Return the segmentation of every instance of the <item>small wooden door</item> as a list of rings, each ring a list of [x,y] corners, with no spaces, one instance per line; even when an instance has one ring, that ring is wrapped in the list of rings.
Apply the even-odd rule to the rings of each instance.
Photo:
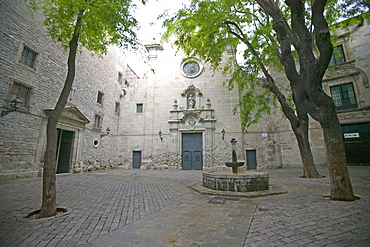
[[[203,168],[203,160],[202,139],[202,133],[183,133],[182,136],[182,169],[185,170],[202,170]]]
[[[141,161],[142,157],[141,151],[133,151],[133,169],[140,169],[141,165]]]
[[[73,144],[74,134],[74,132],[60,129],[58,129],[58,136],[57,157],[57,164],[56,173],[69,173],[71,156]]]
[[[256,170],[257,168],[257,167],[256,150],[246,150],[247,164],[247,169],[250,170]]]

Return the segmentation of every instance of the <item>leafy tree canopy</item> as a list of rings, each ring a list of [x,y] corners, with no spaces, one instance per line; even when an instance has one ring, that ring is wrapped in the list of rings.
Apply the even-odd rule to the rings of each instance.
[[[239,104],[242,117],[242,127],[247,127],[251,124],[257,122],[263,113],[268,113],[270,110],[268,98],[269,93],[264,90],[255,90],[258,85],[263,85],[263,80],[255,80],[267,71],[266,66],[272,67],[281,71],[282,67],[279,55],[283,52],[276,33],[273,28],[273,20],[259,4],[254,0],[193,0],[189,6],[178,11],[176,15],[164,21],[164,25],[168,28],[163,38],[167,39],[172,35],[176,36],[175,44],[184,50],[187,55],[201,57],[204,61],[212,63],[213,69],[219,68],[225,51],[231,47],[236,52],[236,47],[242,47],[242,60],[235,67],[235,60],[230,62],[228,66],[224,67],[224,72],[231,71],[231,78],[227,83],[231,89],[236,85],[244,93]],[[328,0],[326,7],[325,16],[329,24],[334,24],[342,16],[352,16],[365,12],[367,18],[369,7],[364,1],[353,0],[341,2]],[[285,1],[276,1],[277,11],[281,11],[289,31],[288,35],[291,43],[291,52],[299,68],[300,58],[296,52],[300,47],[301,37],[294,31],[295,27],[291,24],[292,13]],[[313,1],[305,1],[304,17],[307,29],[314,41],[315,29],[312,23],[312,13]],[[289,88],[285,88],[281,85],[277,85],[282,93],[286,93],[287,101],[293,107]],[[314,46],[317,56],[321,55]],[[250,116],[254,112],[254,117]]]
[[[54,41],[59,42],[65,50],[69,50],[69,43],[76,31],[79,33],[79,45],[88,49],[96,53],[105,53],[108,45],[116,44],[125,47],[138,48],[139,43],[136,34],[138,27],[138,21],[133,17],[132,13],[136,5],[132,4],[132,0],[48,0],[25,0],[33,10],[41,8],[45,17],[44,26],[46,26],[48,34]],[[75,26],[77,18],[82,13],[83,18],[80,29],[75,31]],[[144,5],[147,0],[141,0]]]

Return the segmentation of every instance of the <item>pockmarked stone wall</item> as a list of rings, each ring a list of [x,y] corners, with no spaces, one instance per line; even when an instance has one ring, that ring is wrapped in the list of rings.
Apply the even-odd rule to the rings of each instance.
[[[232,91],[223,85],[231,75],[220,70],[213,71],[210,65],[194,57],[190,58],[175,46],[173,40],[164,43],[155,41],[148,45],[149,63],[145,65],[147,73],[140,79],[130,68],[126,53],[117,47],[108,47],[107,55],[97,56],[82,48],[76,62],[76,77],[66,108],[58,124],[59,129],[72,132],[69,172],[84,172],[96,170],[121,168],[132,169],[134,152],[140,153],[140,169],[183,169],[183,137],[189,134],[201,134],[201,149],[202,169],[208,171],[221,169],[226,161],[231,161],[231,138],[237,139],[236,150],[239,161],[248,161],[247,153],[256,153],[257,169],[269,169],[289,166],[302,167],[297,143],[288,121],[282,114],[278,103],[271,100],[271,114],[263,116],[259,122],[251,125],[243,132],[239,113],[232,113],[242,94],[236,87]],[[0,34],[2,38],[0,49],[0,111],[9,110],[10,92],[14,83],[20,83],[29,89],[29,100],[17,111],[0,117],[0,179],[9,179],[40,176],[42,172],[43,158],[46,147],[46,132],[47,116],[55,105],[62,89],[67,71],[67,54],[46,35],[46,29],[42,26],[43,16],[38,11],[32,19],[23,1],[2,0],[0,11]],[[338,111],[338,117],[342,125],[370,122],[370,98],[369,75],[370,43],[368,37],[370,26],[364,22],[348,30],[338,30],[338,45],[343,45],[347,62],[335,66],[325,74],[323,89],[330,96],[330,87],[352,82],[358,108]],[[326,164],[326,151],[321,126],[310,118],[310,142],[316,165]],[[37,53],[36,66],[32,69],[18,62],[25,45]],[[271,71],[280,85],[288,84],[285,75]],[[233,56],[232,51],[226,51],[222,66]],[[102,97],[102,102],[97,102],[98,91]],[[195,61],[200,67],[193,67]]]
[[[129,145],[124,156],[129,157],[132,150],[141,150],[143,154],[143,169],[157,169],[169,159],[172,168],[181,169],[181,144],[181,134],[186,133],[203,133],[203,170],[211,170],[223,165],[225,161],[231,160],[230,138],[238,139],[237,148],[238,160],[247,160],[246,151],[255,149],[257,157],[257,168],[301,167],[302,163],[296,139],[289,122],[283,115],[277,102],[271,105],[271,114],[263,116],[260,122],[251,125],[244,134],[241,129],[240,116],[232,113],[234,108],[240,97],[238,90],[228,90],[222,85],[228,78],[228,74],[211,70],[209,64],[203,64],[204,70],[199,76],[190,78],[181,73],[181,65],[187,58],[181,51],[177,51],[171,40],[169,43],[151,44],[151,57],[148,72],[146,77],[128,90],[125,126],[128,128],[123,133]],[[342,71],[337,66],[332,76],[338,79],[335,83],[339,84],[353,81],[359,108],[350,111],[338,112],[341,123],[350,123],[369,122],[369,89],[368,82],[369,66],[366,62],[369,55],[369,41],[365,36],[370,27],[364,23],[349,31],[350,38],[346,35],[339,39],[345,42],[346,53],[348,53],[348,62],[343,65],[347,69]],[[191,85],[202,93],[196,100],[196,107],[200,110],[209,106],[213,111],[215,121],[209,126],[197,122],[194,126],[189,126],[186,117],[186,101],[185,92]],[[319,124],[314,120],[310,118],[309,134],[312,151],[316,165],[326,165],[326,150],[322,130]],[[275,80],[281,85],[289,84],[284,74],[273,72]],[[136,103],[142,103],[144,107],[144,112],[140,114],[135,114],[135,107]],[[330,83],[328,79],[329,72],[324,81],[324,89],[330,96]],[[163,134],[163,142],[157,135],[160,129]],[[221,129],[225,129],[225,135],[223,141],[221,137]],[[176,158],[170,158],[169,152],[177,154]],[[132,159],[127,159],[127,167],[131,166]],[[224,63],[229,55],[226,51]],[[153,50],[156,45],[158,49]],[[352,68],[348,69],[349,64]]]
[[[278,108],[272,107],[272,114],[264,116],[260,122],[251,126],[247,133],[243,133],[239,114],[232,111],[241,97],[237,89],[229,91],[224,85],[230,75],[221,71],[212,71],[209,64],[203,64],[203,70],[198,77],[190,78],[183,75],[181,65],[187,58],[182,52],[177,50],[173,43],[152,44],[151,47],[156,46],[155,55],[151,57],[148,71],[145,78],[126,88],[127,94],[123,97],[125,102],[123,111],[122,128],[122,134],[125,148],[123,156],[127,157],[124,162],[124,167],[132,167],[132,151],[142,151],[142,160],[141,169],[182,169],[182,133],[202,133],[203,157],[203,170],[213,170],[231,160],[231,138],[237,138],[237,154],[239,160],[246,160],[246,150],[256,150],[258,169],[283,167],[284,145],[279,138],[286,133],[290,135],[291,131],[289,126]],[[195,93],[195,109],[188,110],[186,94],[193,89]],[[284,141],[289,142],[289,149],[296,146],[294,137],[289,139],[283,136]],[[137,113],[136,109],[137,104],[143,104],[143,113]],[[190,114],[195,119],[195,123],[188,122]],[[224,65],[231,54],[225,53]],[[162,140],[157,136],[160,130],[162,134]],[[224,128],[225,134],[223,140],[221,132]],[[299,160],[294,164],[300,164]],[[280,127],[284,122],[285,126]]]
[[[63,86],[67,71],[67,52],[63,51],[58,43],[54,43],[46,34],[46,30],[42,23],[44,18],[41,12],[35,12],[33,17],[29,16],[30,11],[22,1],[3,0],[1,4],[0,13],[0,34],[2,38],[0,50],[0,107],[2,111],[9,109],[8,100],[13,83],[19,83],[31,89],[29,99],[18,111],[10,113],[0,118],[0,179],[9,179],[40,176],[42,172],[43,158],[46,146],[46,131],[47,115],[57,102]],[[81,53],[77,55],[75,80],[68,101],[66,109],[58,125],[59,129],[73,132],[69,172],[80,172],[101,169],[110,169],[122,165],[123,158],[119,156],[118,135],[120,131],[120,108],[116,105],[122,106],[123,85],[126,72],[128,68],[126,54],[117,47],[109,47],[106,55],[100,57],[82,48]],[[24,45],[37,53],[35,68],[31,68],[19,62]],[[101,104],[97,103],[97,95],[99,90],[104,96]],[[109,126],[110,134],[102,137]],[[95,116],[100,116],[100,121],[96,125]]]

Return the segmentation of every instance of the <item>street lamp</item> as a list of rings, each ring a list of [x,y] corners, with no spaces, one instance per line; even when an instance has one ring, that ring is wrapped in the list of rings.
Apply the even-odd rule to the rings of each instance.
[[[224,140],[225,132],[225,130],[223,128],[221,132],[222,136],[222,140]]]
[[[15,111],[20,108],[23,103],[21,99],[18,97],[17,97],[11,101],[10,102],[9,106],[11,110],[3,110],[1,113],[1,117],[2,117],[10,113],[11,112]]]
[[[163,135],[161,130],[159,130],[158,135],[161,140],[162,142],[163,140]]]
[[[109,127],[106,129],[106,133],[105,134],[101,134],[101,136],[99,137],[103,138],[105,136],[109,135],[110,131],[111,131]]]

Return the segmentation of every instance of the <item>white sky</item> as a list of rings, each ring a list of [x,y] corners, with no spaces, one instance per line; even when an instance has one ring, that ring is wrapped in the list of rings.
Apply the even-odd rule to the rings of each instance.
[[[158,16],[165,11],[167,11],[171,14],[176,13],[178,9],[182,8],[183,4],[189,3],[191,0],[149,0],[144,7],[141,3],[137,4],[138,8],[136,11],[135,15],[141,26],[141,28],[139,32],[139,36],[144,40],[144,44],[151,43],[154,36],[155,37],[160,39],[160,34],[163,30],[161,29],[163,21],[162,19],[158,20],[157,19]],[[154,22],[154,25],[149,24]]]
[[[143,6],[140,0],[136,0],[137,8],[134,15],[138,21],[141,27],[138,33],[138,37],[142,40],[143,45],[152,43],[154,37],[158,43],[159,42],[164,31],[162,27],[163,19],[157,20],[157,17],[165,11],[167,11],[171,15],[177,12],[177,10],[183,7],[183,4],[188,4],[191,0],[150,0]],[[128,58],[129,64],[136,73],[141,77],[145,71],[143,64],[144,60],[139,54],[135,54],[129,53]]]

